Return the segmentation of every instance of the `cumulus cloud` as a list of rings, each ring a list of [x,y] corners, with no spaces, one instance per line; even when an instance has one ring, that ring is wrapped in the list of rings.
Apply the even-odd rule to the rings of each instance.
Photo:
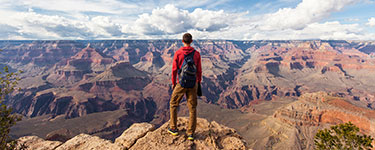
[[[181,7],[188,8],[199,7],[206,6],[212,8],[219,5],[223,4],[227,2],[231,1],[233,0],[192,0],[186,1],[176,0],[172,0],[167,2],[169,3],[167,4],[172,4]]]
[[[58,11],[67,12],[65,13],[74,12],[97,12],[115,14],[119,14],[124,12],[128,9],[135,9],[139,6],[132,4],[123,2],[116,0],[97,0],[93,1],[87,0],[47,0],[49,1],[41,0],[26,0],[28,1],[20,0],[1,0],[6,2],[7,3],[13,4],[13,6],[24,7],[30,7],[37,8],[45,10]]]
[[[268,14],[264,16],[265,19],[259,24],[260,28],[264,30],[274,30],[293,29],[297,30],[302,29],[312,23],[320,21],[334,12],[340,11],[344,6],[358,2],[355,0],[304,0],[298,4],[296,8],[283,8],[274,13]]]
[[[21,35],[17,32],[19,29],[15,27],[4,24],[0,24],[0,39],[8,39],[10,37],[14,38],[16,37],[20,37]]]
[[[196,9],[191,13],[186,10],[180,9],[172,5],[167,5],[163,8],[158,8],[153,10],[151,14],[146,13],[139,16],[139,18],[135,22],[135,31],[145,34],[173,34],[185,32],[189,30],[194,29],[201,31],[217,31],[229,26],[230,24],[234,23],[238,16],[240,16],[243,14],[232,14],[226,13],[222,10],[218,11],[204,10],[200,8]]]
[[[310,24],[306,27],[300,30],[287,29],[285,30],[278,30],[258,32],[248,35],[247,39],[258,40],[266,39],[273,40],[281,40],[308,39],[339,40],[363,39],[370,38],[365,34],[363,34],[363,29],[357,24],[342,24],[336,20],[331,22],[319,23],[314,23]]]
[[[69,18],[57,15],[46,15],[40,14],[30,10],[29,12],[13,13],[10,17],[14,19],[12,24],[5,24],[1,26],[7,26],[8,31],[0,31],[2,33],[9,33],[7,34],[2,34],[4,39],[15,38],[13,37],[21,36],[25,39],[88,39],[103,38],[120,37],[125,34],[121,30],[122,28],[120,24],[114,23],[111,21],[110,17],[102,16],[90,17],[86,16],[78,19],[74,18]]]
[[[343,24],[328,17],[333,13],[341,10],[346,6],[359,2],[354,0],[302,0],[295,8],[282,8],[272,13],[264,14],[257,14],[253,12],[241,12],[209,9],[227,2],[231,0],[216,0],[170,1],[159,1],[147,0],[135,2],[124,0],[68,0],[64,1],[54,0],[49,1],[35,0],[26,1],[18,0],[0,0],[0,17],[3,21],[0,25],[0,39],[114,39],[180,39],[184,32],[191,32],[196,39],[224,39],[247,40],[277,40],[300,39],[374,39],[374,33],[366,31],[365,25],[375,26],[375,17],[370,18],[366,24],[353,24],[361,20],[346,20],[354,23]],[[276,2],[298,2],[295,0],[280,0]]]
[[[158,8],[153,10],[151,14],[146,13],[139,16],[139,20],[138,18],[135,23],[135,28],[138,32],[148,34],[155,34],[172,33],[176,33],[186,31],[186,29],[192,28],[192,25],[190,21],[189,23],[189,12],[186,10],[181,10],[177,8],[173,5],[167,5],[163,8]]]
[[[375,17],[370,18],[368,19],[368,23],[366,25],[373,27],[375,26]]]
[[[363,34],[363,28],[357,24],[342,24],[336,21],[321,22],[332,13],[342,10],[346,6],[357,2],[354,0],[304,0],[294,8],[284,8],[280,9],[276,12],[249,18],[242,14],[228,13],[224,11],[215,11],[200,9],[196,9],[192,12],[177,8],[173,5],[167,5],[163,8],[154,9],[151,14],[142,14],[136,22],[136,32],[144,34],[149,38],[180,38],[182,32],[192,32],[197,38],[210,39],[216,38],[225,39],[260,40],[264,39],[271,40],[302,39],[363,39],[370,38],[369,34]]]

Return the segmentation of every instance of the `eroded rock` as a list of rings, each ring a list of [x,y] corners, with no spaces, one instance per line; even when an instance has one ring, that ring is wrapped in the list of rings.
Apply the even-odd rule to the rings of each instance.
[[[233,129],[219,124],[214,121],[210,122],[205,119],[199,118],[197,120],[197,128],[195,134],[195,140],[191,141],[187,140],[186,132],[186,128],[188,124],[188,118],[182,117],[178,119],[178,125],[177,125],[180,134],[177,137],[172,135],[167,132],[168,122],[161,126],[161,127],[154,131],[154,125],[147,123],[138,123],[134,124],[129,128],[123,132],[121,136],[116,139],[114,144],[108,140],[102,139],[96,136],[85,134],[81,134],[76,136],[62,144],[60,141],[47,141],[35,136],[29,136],[18,139],[20,143],[30,147],[28,149],[47,150],[53,149],[58,150],[121,150],[125,149],[136,150],[141,150],[145,149],[150,150],[177,150],[175,149],[182,150],[188,149],[205,150],[227,149],[246,150],[246,144],[242,137]]]
[[[154,130],[154,125],[147,123],[136,123],[134,124],[126,130],[124,131],[120,137],[116,138],[115,143],[116,143],[125,147],[125,148],[129,148],[140,138],[146,135],[147,132]]]
[[[93,136],[85,134],[80,134],[69,140],[60,146],[55,149],[58,150],[119,150],[123,149],[123,147],[119,145],[112,143],[111,141],[102,139],[96,136]]]
[[[234,129],[226,127],[215,122],[208,122],[207,120],[200,118],[197,119],[197,128],[195,134],[195,140],[191,141],[187,140],[186,132],[186,128],[188,123],[188,118],[180,117],[182,118],[178,118],[178,123],[177,127],[179,130],[179,136],[173,136],[167,132],[168,124],[166,123],[156,130],[152,132],[147,133],[143,138],[137,140],[137,142],[130,148],[131,150],[146,149],[168,149],[172,150],[177,149],[205,149],[246,149],[245,143],[243,139],[238,135]]]
[[[43,139],[36,136],[24,136],[26,137],[22,137],[17,140],[18,142],[18,146],[19,148],[22,144],[23,145],[27,147],[26,149],[29,150],[50,150],[54,149],[60,145],[62,144],[62,142],[56,141],[47,141]]]

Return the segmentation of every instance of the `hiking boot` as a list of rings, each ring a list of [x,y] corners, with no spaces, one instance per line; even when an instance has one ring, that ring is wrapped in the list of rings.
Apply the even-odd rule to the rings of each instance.
[[[193,134],[189,135],[187,137],[188,140],[193,141],[194,139],[194,138]]]
[[[168,128],[168,130],[167,131],[174,136],[177,136],[178,134],[178,129],[174,129]]]

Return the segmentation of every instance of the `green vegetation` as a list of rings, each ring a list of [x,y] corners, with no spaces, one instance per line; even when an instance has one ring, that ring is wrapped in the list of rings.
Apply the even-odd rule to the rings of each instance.
[[[8,107],[3,103],[3,99],[9,94],[15,90],[16,90],[16,86],[18,82],[20,79],[17,77],[21,71],[17,73],[10,72],[8,68],[8,67],[5,66],[3,72],[0,72],[0,149],[4,150],[11,149],[15,149],[16,145],[17,145],[16,141],[12,140],[11,140],[9,135],[10,129],[16,122],[21,120],[21,117],[16,115],[11,114],[12,112],[12,108]]]
[[[350,122],[349,123],[341,124],[333,126],[332,125],[330,129],[319,130],[315,136],[314,143],[315,143],[316,149],[323,150],[333,150],[331,149],[340,150],[348,150],[359,149],[357,150],[369,149],[373,148],[372,143],[373,139],[371,136],[365,135],[361,135],[357,132],[359,132],[359,128],[354,125]]]

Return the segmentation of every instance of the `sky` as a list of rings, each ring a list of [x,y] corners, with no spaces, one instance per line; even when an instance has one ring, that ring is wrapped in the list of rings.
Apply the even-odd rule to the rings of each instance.
[[[308,40],[312,39],[333,40],[375,40],[375,0],[192,0],[188,1],[174,0],[54,0],[0,0],[0,40],[85,40],[108,39],[180,39],[184,33],[188,32],[192,34],[194,39],[216,39],[239,40]]]

